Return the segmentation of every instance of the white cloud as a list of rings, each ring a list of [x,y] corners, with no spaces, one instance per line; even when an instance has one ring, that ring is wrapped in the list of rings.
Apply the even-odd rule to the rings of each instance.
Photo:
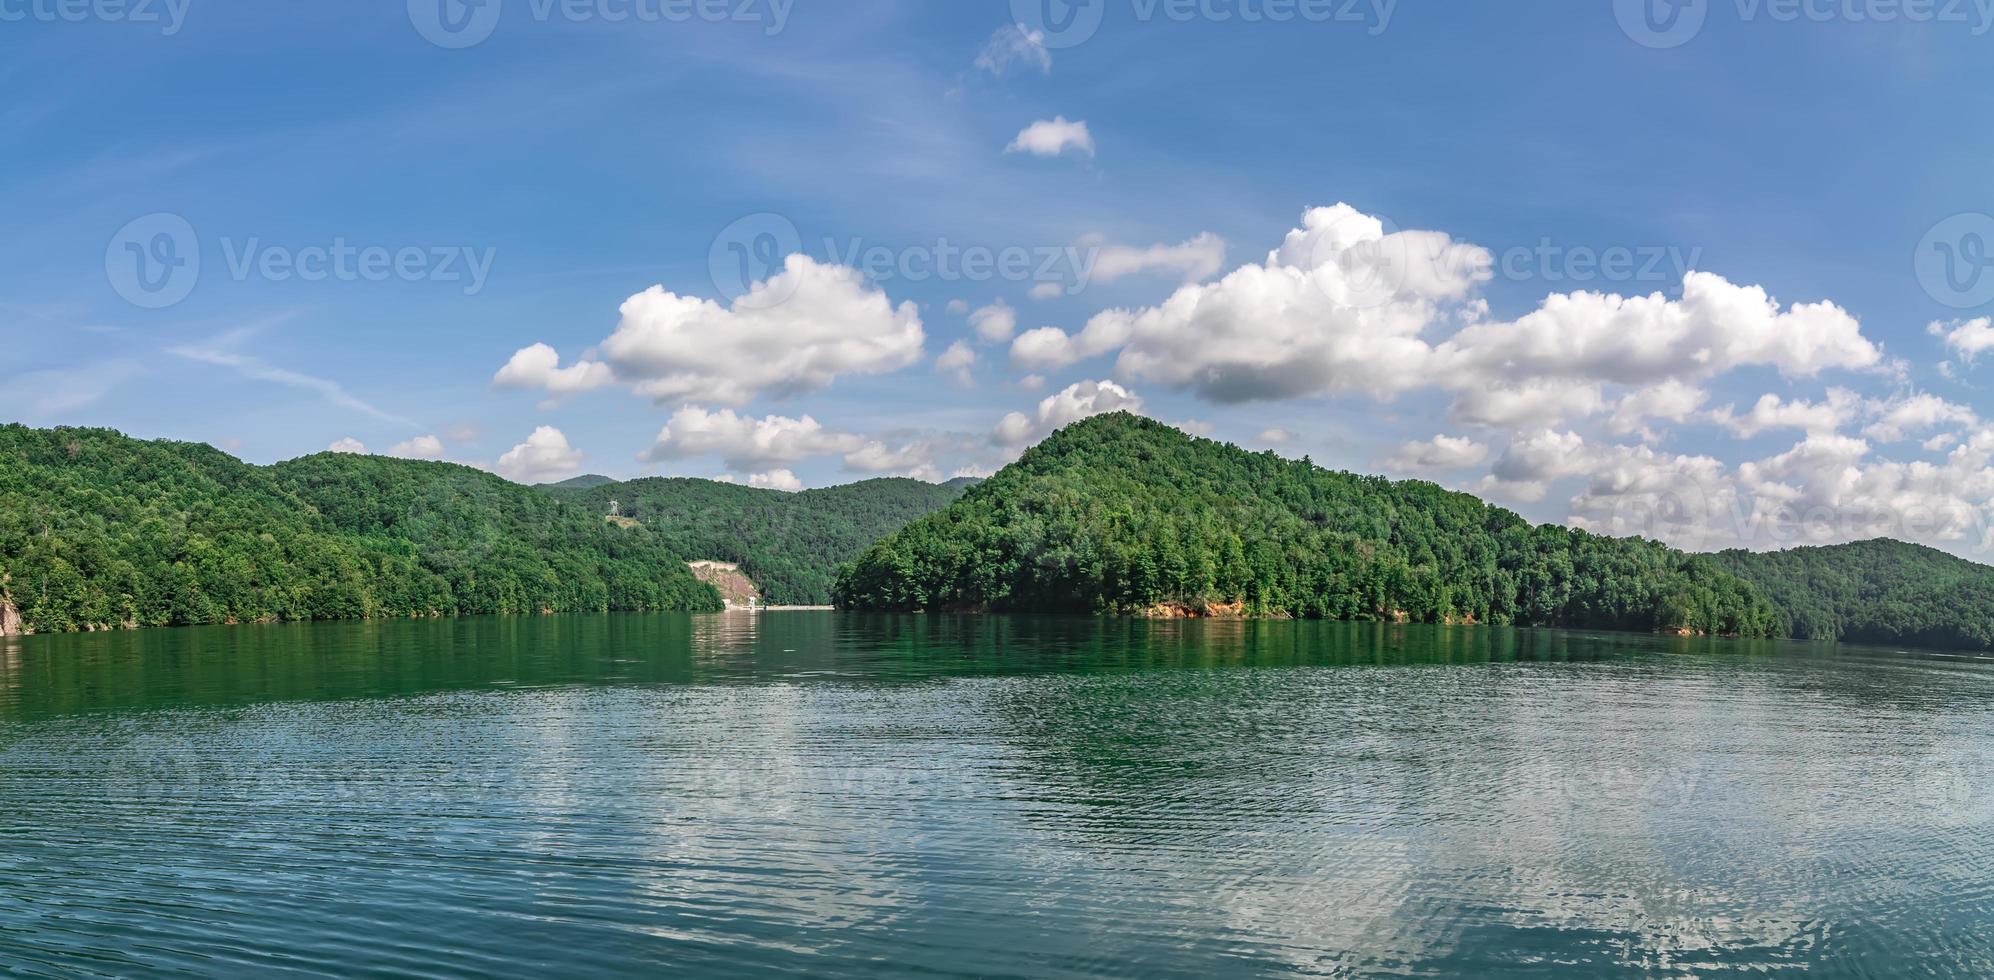
[[[1042,74],[1050,71],[1053,62],[1042,32],[1026,30],[1022,25],[1011,24],[998,29],[986,43],[974,61],[974,67],[1001,78],[1012,65],[1036,66]]]
[[[1121,347],[1116,373],[1129,380],[1150,379],[1193,390],[1214,402],[1235,402],[1357,392],[1386,396],[1432,382],[1430,346],[1419,336],[1437,318],[1437,302],[1463,297],[1474,284],[1489,277],[1489,254],[1431,232],[1386,233],[1382,222],[1344,205],[1312,209],[1263,264],[1242,266],[1215,283],[1184,285],[1160,306],[1139,310],[1111,310],[1095,315],[1081,332],[1070,336],[1051,328],[1025,334],[1013,346],[1013,359],[1028,367],[1056,367]]]
[[[434,460],[443,458],[445,448],[441,440],[436,435],[424,435],[396,444],[388,450],[388,455],[401,458]]]
[[[1963,426],[1975,424],[1978,419],[1972,410],[1930,394],[1921,393],[1870,403],[1868,408],[1877,420],[1863,430],[1863,436],[1885,443],[1898,442],[1940,426]]]
[[[1982,317],[1977,319],[1946,322],[1934,322],[1928,325],[1928,333],[1939,338],[1967,364],[1971,365],[1980,353],[1994,348],[1994,318]]]
[[[915,441],[893,448],[880,441],[871,441],[843,458],[847,469],[872,474],[888,474],[939,483],[939,470],[932,460],[937,446],[931,442]]]
[[[1693,417],[1707,399],[1707,393],[1693,385],[1672,379],[1630,393],[1621,399],[1608,423],[1612,433],[1623,435],[1643,430],[1648,419],[1683,422]]]
[[[1203,232],[1193,238],[1176,245],[1155,244],[1145,247],[1101,244],[1099,237],[1084,240],[1079,244],[1092,257],[1086,279],[1096,282],[1112,282],[1132,275],[1154,272],[1174,274],[1186,282],[1201,282],[1222,270],[1227,247],[1223,238],[1209,232]]]
[[[1698,380],[1743,366],[1769,366],[1788,376],[1812,376],[1827,368],[1862,369],[1880,364],[1882,352],[1862,336],[1854,317],[1830,303],[1796,304],[1783,309],[1760,287],[1735,285],[1712,273],[1692,272],[1685,276],[1681,300],[1670,300],[1659,294],[1631,297],[1585,292],[1552,295],[1535,311],[1511,323],[1487,323],[1468,326],[1439,349],[1439,364],[1480,375],[1496,374],[1650,385],[1669,380]]]
[[[957,315],[961,315],[969,312],[969,306],[967,302],[959,298],[950,300],[946,305],[947,312]]]
[[[1484,484],[1484,489],[1518,500],[1537,501],[1546,497],[1550,483],[1587,472],[1593,464],[1586,453],[1585,440],[1574,431],[1559,432],[1547,429],[1514,438],[1494,465],[1490,478]]]
[[[784,270],[725,307],[710,300],[674,294],[656,285],[624,301],[617,329],[600,346],[606,364],[586,362],[560,370],[552,349],[540,343],[518,352],[495,379],[503,384],[541,386],[555,393],[603,385],[610,376],[661,402],[693,400],[740,405],[760,395],[786,396],[827,388],[839,375],[885,373],[906,367],[921,359],[924,333],[916,305],[908,301],[896,307],[883,292],[869,287],[856,271],[795,254],[785,259]]]
[[[1060,115],[1051,120],[1042,120],[1034,122],[1021,131],[1007,147],[1006,152],[1011,153],[1023,152],[1042,157],[1056,157],[1069,150],[1083,153],[1091,157],[1095,152],[1095,144],[1085,121],[1069,121]]]
[[[1552,426],[1595,414],[1603,409],[1606,403],[1600,385],[1536,380],[1510,384],[1491,379],[1484,384],[1459,391],[1449,410],[1449,418],[1461,424],[1493,428],[1519,428]]]
[[[531,484],[559,481],[580,471],[583,454],[571,446],[562,431],[552,426],[540,426],[522,443],[518,444],[499,457],[496,466],[497,474],[518,483]]]
[[[1405,443],[1387,463],[1387,467],[1394,470],[1418,473],[1441,473],[1475,467],[1487,459],[1489,450],[1486,445],[1465,437],[1450,436],[1442,434],[1425,441]]]
[[[1104,380],[1078,382],[1042,400],[1033,415],[1017,412],[1008,413],[999,423],[991,437],[996,444],[1007,447],[1021,447],[1036,442],[1061,427],[1091,416],[1116,411],[1140,412],[1142,401],[1137,395],[1116,383]]]
[[[828,430],[812,417],[791,418],[772,414],[758,420],[726,409],[715,411],[689,406],[676,411],[658,435],[653,446],[639,457],[645,461],[653,462],[711,454],[719,456],[728,467],[738,469],[766,469],[816,456],[858,451],[864,443],[859,436]]]
[[[327,447],[327,452],[363,455],[369,454],[366,446],[359,441],[347,436],[332,443]]]
[[[999,343],[1010,340],[1016,329],[1016,311],[999,298],[989,305],[977,309],[969,315],[969,323],[979,337],[988,342]]]
[[[1028,292],[1029,297],[1035,300],[1045,300],[1056,299],[1066,292],[1065,284],[1057,282],[1042,282],[1033,286]]]
[[[1341,204],[1310,210],[1263,263],[1238,268],[1214,282],[1185,285],[1154,308],[1103,310],[1076,333],[1050,327],[1025,332],[1012,343],[1012,361],[1026,370],[1048,370],[1119,350],[1113,376],[1124,382],[1155,381],[1220,403],[1359,395],[1385,401],[1419,389],[1452,393],[1451,418],[1464,424],[1509,429],[1560,426],[1613,409],[1615,432],[1648,434],[1646,419],[1687,421],[1702,402],[1701,382],[1736,368],[1769,367],[1789,377],[1811,377],[1830,369],[1877,372],[1889,367],[1853,317],[1832,303],[1779,304],[1764,290],[1698,271],[1686,274],[1680,299],[1581,292],[1547,296],[1536,309],[1513,321],[1493,321],[1478,288],[1492,276],[1490,252],[1433,231],[1391,231],[1384,221]]]
[[[1287,443],[1294,439],[1294,434],[1282,428],[1268,428],[1260,432],[1256,438],[1260,442],[1272,445],[1279,445]]]
[[[969,370],[977,360],[977,354],[966,341],[957,340],[935,360],[935,367],[937,371],[953,373],[957,384],[967,387],[974,383]]]
[[[751,474],[747,480],[750,487],[771,489],[787,492],[798,492],[804,488],[802,481],[789,469],[776,469],[768,472]]]
[[[1732,405],[1711,413],[1712,421],[1729,429],[1742,438],[1751,438],[1765,431],[1777,429],[1798,429],[1810,434],[1834,433],[1852,421],[1861,409],[1861,397],[1854,392],[1840,387],[1828,390],[1824,400],[1818,403],[1799,399],[1785,400],[1774,394],[1764,394],[1744,416],[1737,415]]]
[[[560,368],[557,350],[544,343],[536,343],[518,351],[493,377],[493,385],[508,388],[543,389],[553,394],[567,394],[599,389],[616,384],[615,373],[607,364],[584,360],[566,368]]]

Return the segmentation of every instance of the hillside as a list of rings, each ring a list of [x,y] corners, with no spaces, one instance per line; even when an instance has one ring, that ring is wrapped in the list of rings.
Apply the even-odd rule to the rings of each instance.
[[[1840,546],[1799,548],[1775,553],[1728,551],[1713,557],[1723,567],[1761,587],[1787,618],[1786,632],[1795,638],[1878,643],[1898,643],[1931,647],[1986,650],[1994,647],[1994,569],[1928,548],[1885,538]]]
[[[718,608],[717,594],[691,577],[679,557],[656,536],[610,528],[591,512],[473,469],[447,464],[327,454],[267,467],[251,466],[203,444],[137,440],[103,429],[36,429],[0,425],[0,605],[14,606],[29,631],[288,620],[613,609]]]
[[[909,479],[880,479],[795,493],[689,478],[649,478],[626,482],[546,491],[604,515],[614,500],[619,513],[657,534],[675,551],[690,558],[739,563],[768,603],[780,605],[816,605],[829,603],[839,567],[887,535],[955,500],[974,480],[955,480],[941,486]]]
[[[947,508],[904,529],[863,554],[837,580],[836,599],[845,608],[1281,615],[1343,619],[1381,618],[1775,635],[1783,619],[1759,591],[1702,558],[1642,540],[1611,539],[1555,526],[1532,527],[1518,515],[1430,484],[1351,475],[1187,435],[1153,421],[1118,412],[1077,423],[1058,432]]]

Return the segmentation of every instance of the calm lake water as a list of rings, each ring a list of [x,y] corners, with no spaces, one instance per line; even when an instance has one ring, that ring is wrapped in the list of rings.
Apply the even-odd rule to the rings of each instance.
[[[1881,651],[1600,634],[1307,623],[1175,623],[794,613],[328,624],[0,640],[0,970],[74,975],[296,971],[347,975],[1292,976],[1922,976],[1994,976],[1994,664]]]

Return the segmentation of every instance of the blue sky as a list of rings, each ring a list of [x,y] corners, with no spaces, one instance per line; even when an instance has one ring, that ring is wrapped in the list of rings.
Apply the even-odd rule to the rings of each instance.
[[[220,0],[0,0],[0,125],[8,151],[0,160],[0,418],[210,442],[260,463],[346,445],[471,462],[519,479],[673,474],[817,487],[873,475],[987,473],[1057,422],[1119,405],[1251,447],[1471,490],[1541,519],[1659,535],[1689,546],[1770,546],[1889,533],[1983,555],[1994,495],[1979,353],[1994,292],[1993,183],[1993,3],[1705,0],[1683,7],[1677,34],[1650,33],[1641,4],[1097,0],[942,4],[622,0],[276,5]],[[1386,295],[1282,295],[1296,281],[1350,284],[1383,254]],[[772,303],[730,308],[743,283],[770,279]],[[1304,247],[1283,265],[1267,258],[1295,228]]]

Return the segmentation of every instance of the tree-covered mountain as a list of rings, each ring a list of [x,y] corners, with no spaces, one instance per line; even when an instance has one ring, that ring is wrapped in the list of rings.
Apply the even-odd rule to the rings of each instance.
[[[853,609],[1132,612],[1184,611],[1354,619],[1387,618],[1776,635],[1783,618],[1759,590],[1719,568],[1712,560],[1641,539],[1614,539],[1554,526],[1534,527],[1518,515],[1428,483],[1357,476],[1186,435],[1157,422],[1120,412],[1085,420],[1061,430],[953,504],[882,541],[842,572],[835,589],[839,604]]]
[[[1838,546],[1798,548],[1776,553],[1729,551],[1713,556],[1720,565],[1757,585],[1779,606],[1787,621],[1785,631],[1794,638],[1912,645],[1960,649],[1994,649],[1994,569],[1932,549],[1886,538]]]
[[[0,604],[14,607],[30,631],[286,620],[555,611],[719,608],[717,593],[692,578],[679,556],[654,534],[608,525],[589,510],[464,466],[325,453],[271,467],[254,467],[203,444],[135,440],[104,429],[40,429],[0,425]]]
[[[816,605],[829,603],[839,567],[882,538],[917,519],[945,507],[976,481],[958,478],[940,486],[910,479],[889,478],[793,493],[700,479],[651,478],[576,488],[542,488],[606,516],[613,500],[619,514],[662,536],[673,550],[690,558],[738,562],[769,604]]]

